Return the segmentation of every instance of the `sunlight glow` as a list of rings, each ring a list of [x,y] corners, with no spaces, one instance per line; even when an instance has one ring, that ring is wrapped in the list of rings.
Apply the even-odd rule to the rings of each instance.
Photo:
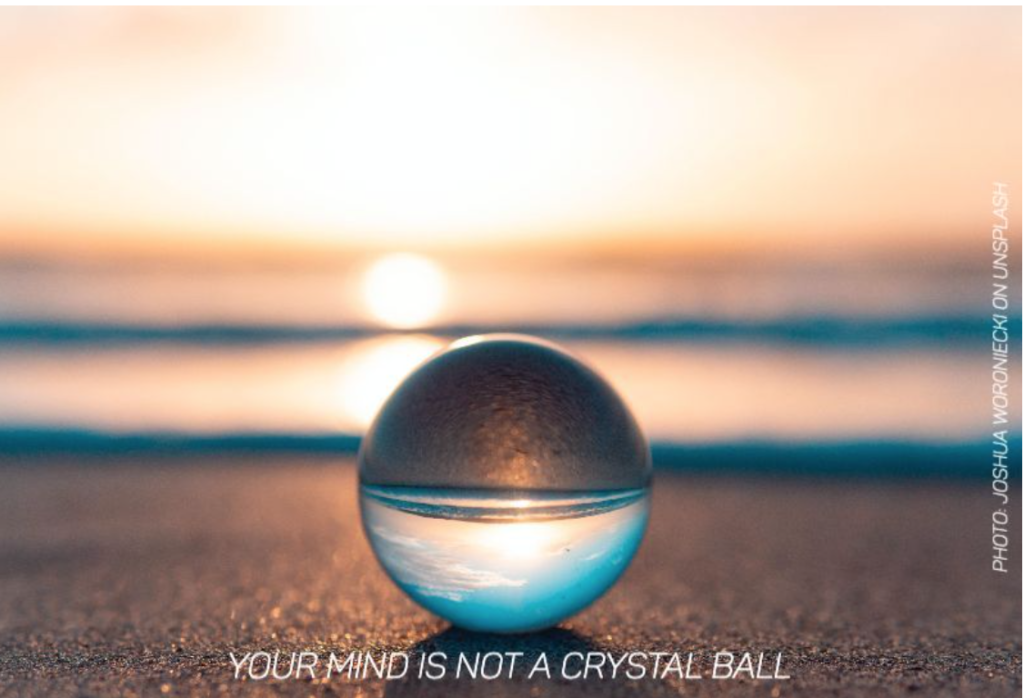
[[[369,426],[380,407],[394,389],[410,372],[444,345],[442,341],[433,337],[418,335],[416,336],[384,337],[367,341],[342,364],[338,380],[339,406],[347,418],[364,428]]]
[[[552,540],[555,530],[551,522],[538,522],[526,523],[519,522],[512,524],[495,524],[487,526],[484,533],[486,545],[499,555],[507,559],[528,560],[532,558],[538,558],[553,546]]]
[[[0,23],[0,114],[0,254],[102,255],[124,252],[214,254],[382,250],[548,249],[647,252],[757,251],[808,254],[866,246],[895,247],[942,239],[969,243],[977,218],[977,181],[1018,171],[1016,90],[991,87],[1018,84],[1020,31],[1014,8],[951,8],[947,10],[834,8],[802,13],[769,8],[404,8],[370,7],[11,9]],[[987,37],[962,55],[950,53],[951,36]],[[991,102],[985,128],[975,128],[977,105]],[[819,231],[826,220],[832,233],[826,242]]]
[[[444,273],[437,264],[421,256],[409,254],[394,254],[380,259],[368,270],[363,281],[363,291],[366,304],[372,315],[382,323],[393,328],[406,329],[421,327],[436,318],[443,304],[446,291],[446,281]]]

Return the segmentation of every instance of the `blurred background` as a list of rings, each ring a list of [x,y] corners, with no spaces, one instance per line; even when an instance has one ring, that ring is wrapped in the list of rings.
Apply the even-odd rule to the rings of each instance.
[[[778,467],[986,472],[990,422],[991,182],[1010,183],[1013,274],[1020,272],[1021,72],[1018,8],[474,9],[415,11],[352,9],[5,9],[0,13],[0,441],[9,452],[226,448],[352,451],[390,389],[417,364],[456,336],[495,331],[529,332],[558,341],[602,371],[632,405],[663,463],[712,469],[770,450]],[[1014,295],[1012,329],[1020,337],[1019,296]],[[1012,427],[1018,439],[1021,415],[1015,391]]]

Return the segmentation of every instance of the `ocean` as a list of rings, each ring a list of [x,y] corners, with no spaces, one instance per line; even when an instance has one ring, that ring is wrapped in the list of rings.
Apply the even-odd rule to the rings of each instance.
[[[388,328],[367,315],[359,296],[360,267],[266,270],[9,265],[0,270],[0,440],[7,452],[59,451],[83,454],[124,450],[236,449],[351,453],[389,391],[421,361],[457,337],[492,332],[522,332],[557,341],[603,374],[631,405],[662,466],[759,471],[985,475],[991,435],[991,347],[983,275],[967,272],[904,275],[861,270],[778,270],[741,275],[729,270],[686,272],[670,267],[499,267],[488,274],[458,264],[447,270],[449,303],[434,321],[415,330]],[[1021,415],[1015,399],[1010,431],[1019,442]],[[1012,333],[1020,337],[1020,316],[1011,319]]]

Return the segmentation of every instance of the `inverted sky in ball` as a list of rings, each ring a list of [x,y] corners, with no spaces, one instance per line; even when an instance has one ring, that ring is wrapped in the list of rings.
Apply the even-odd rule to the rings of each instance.
[[[651,466],[647,444],[628,408],[606,381],[579,360],[550,343],[522,336],[501,335],[460,340],[413,372],[386,401],[365,439],[360,454],[360,499],[365,531],[383,567],[401,588],[424,607],[464,628],[496,632],[520,632],[547,627],[582,609],[610,587],[627,566],[640,543],[647,518]]]

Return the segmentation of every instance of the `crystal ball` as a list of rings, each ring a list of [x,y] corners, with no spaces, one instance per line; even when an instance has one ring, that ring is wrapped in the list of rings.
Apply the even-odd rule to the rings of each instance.
[[[461,339],[427,361],[404,380],[383,405],[362,444],[359,456],[360,503],[364,530],[381,565],[394,582],[419,605],[464,629],[517,634],[549,627],[588,606],[610,588],[628,566],[641,541],[648,517],[651,468],[649,447],[631,412],[607,381],[573,355],[549,342],[520,335],[489,335]]]

